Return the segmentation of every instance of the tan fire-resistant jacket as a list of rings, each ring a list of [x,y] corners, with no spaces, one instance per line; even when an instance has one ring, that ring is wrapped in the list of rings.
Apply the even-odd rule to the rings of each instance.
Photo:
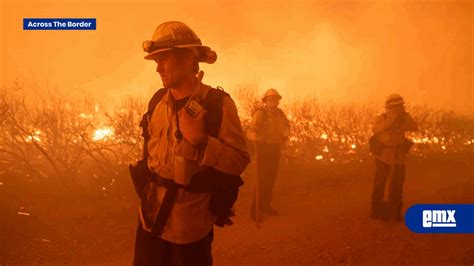
[[[225,173],[233,175],[240,175],[250,161],[236,106],[230,97],[225,96],[223,100],[223,111],[221,127],[217,138],[209,136],[206,148],[195,147],[184,139],[180,141],[175,137],[176,125],[176,116],[173,106],[173,102],[169,90],[155,108],[148,127],[150,138],[148,145],[149,154],[148,165],[150,170],[165,178],[173,179],[176,183],[185,185],[189,183],[191,176],[207,167],[212,167]],[[210,206],[211,193],[192,193],[179,188],[177,194],[176,199],[166,225],[162,234],[162,238],[173,243],[185,244],[197,241],[206,236],[212,228],[216,217],[211,213]],[[153,187],[147,186],[147,196],[156,195],[156,198],[147,200],[148,204],[140,209],[140,217],[145,230],[151,231],[153,221],[157,215],[165,194],[166,188],[162,187]],[[210,89],[207,85],[201,84],[190,98],[202,103]],[[151,193],[151,189],[156,191]]]
[[[259,109],[254,113],[250,127],[248,132],[250,140],[261,143],[272,144],[280,144],[286,141],[289,135],[290,131],[290,125],[288,120],[286,116],[282,110],[278,108],[273,110],[269,108],[264,107],[264,108]]]

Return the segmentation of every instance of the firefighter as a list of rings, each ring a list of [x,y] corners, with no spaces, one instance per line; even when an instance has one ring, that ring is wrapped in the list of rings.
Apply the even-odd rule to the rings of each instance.
[[[228,217],[232,216],[231,207],[237,196],[236,191],[242,183],[240,176],[250,160],[236,106],[230,96],[222,90],[213,88],[201,82],[203,72],[199,72],[199,62],[212,64],[217,60],[217,54],[208,47],[203,45],[192,29],[182,22],[170,21],[161,24],[157,27],[151,40],[143,42],[143,48],[147,53],[144,59],[153,60],[157,63],[156,70],[161,78],[163,88],[157,91],[151,99],[141,124],[145,141],[143,159],[129,168],[141,204],[135,242],[134,265],[212,265],[211,245],[213,240],[213,225],[228,225],[232,223]]]
[[[371,210],[371,218],[378,219],[389,219],[402,220],[401,210],[402,206],[402,196],[405,177],[405,159],[410,148],[413,143],[405,137],[405,133],[409,131],[416,131],[418,127],[416,122],[405,110],[405,100],[398,94],[391,94],[386,98],[385,105],[386,110],[382,115],[377,116],[373,127],[373,136],[370,141],[371,151],[375,158],[375,175],[372,195]]]
[[[262,214],[270,215],[274,216],[279,214],[277,210],[272,207],[272,193],[278,172],[280,159],[282,150],[288,139],[290,127],[289,121],[283,111],[278,107],[282,96],[274,89],[268,89],[265,93],[262,99],[263,107],[258,109],[254,112],[249,130],[250,134],[250,140],[254,142],[256,155],[257,171],[257,180],[258,184],[254,198],[251,207],[251,218],[255,220],[257,213],[257,201],[259,202],[258,208]]]

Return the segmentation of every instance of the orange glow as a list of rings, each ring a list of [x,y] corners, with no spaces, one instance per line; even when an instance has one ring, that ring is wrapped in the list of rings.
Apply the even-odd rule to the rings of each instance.
[[[163,250],[146,250],[153,256],[169,252],[179,254],[181,245],[167,245],[177,236],[197,238],[188,247],[200,247],[210,239],[183,231],[210,227],[188,225],[189,221],[212,221],[220,204],[216,192],[237,192],[217,184],[199,194],[181,186],[222,177],[231,182],[249,158],[235,207],[235,226],[213,229],[212,260],[215,265],[462,265],[474,263],[473,236],[466,234],[415,234],[406,228],[403,220],[385,220],[370,213],[377,191],[386,184],[389,200],[380,204],[380,210],[403,207],[401,214],[416,203],[447,203],[464,204],[473,202],[474,174],[474,0],[266,0],[0,0],[0,243],[0,265],[131,265],[135,252],[137,226],[137,210],[157,210],[157,215],[140,215],[140,220],[160,220],[169,198],[176,201],[164,229],[183,229],[182,233],[163,233]],[[153,117],[145,116],[150,98],[162,85],[155,60],[145,60],[141,42],[149,40],[158,24],[172,20],[182,21],[192,28],[205,45],[218,53],[215,64],[199,64],[204,73],[203,83],[224,88],[236,103],[240,126],[233,110],[222,107],[222,121],[218,132],[210,132],[209,115],[203,125],[191,124],[189,117],[167,120],[164,114],[186,114],[186,110],[156,109]],[[406,133],[406,143],[384,145],[397,160],[380,165],[368,147],[377,114],[385,111],[384,98],[393,92],[402,95],[406,102],[406,110],[418,124],[418,131]],[[285,128],[282,138],[262,138],[275,143],[264,145],[249,139],[261,128],[251,121],[255,111],[263,106],[262,95],[270,87],[281,93],[280,107],[289,120],[290,129],[273,115],[262,112],[263,127],[274,133]],[[98,29],[90,31],[63,31],[23,30],[23,18],[96,18]],[[397,158],[409,146],[405,170]],[[394,124],[379,126],[391,130],[402,129],[397,116]],[[193,132],[204,141],[194,146],[189,139]],[[158,235],[143,232],[143,239],[158,240]],[[265,172],[279,172],[270,180],[261,177]],[[177,129],[183,133],[183,139],[175,141]],[[403,205],[393,200],[402,194]],[[180,220],[188,211],[192,219]],[[141,121],[148,118],[148,132]],[[174,29],[183,36],[190,32]]]
[[[205,43],[218,52],[218,59],[215,65],[201,64],[206,74],[203,81],[214,86],[220,85],[231,93],[242,84],[255,83],[261,92],[270,87],[278,88],[286,100],[311,96],[324,100],[334,100],[350,102],[377,102],[390,92],[399,91],[413,104],[426,103],[471,112],[474,108],[472,81],[473,70],[472,49],[472,1],[333,1],[325,2],[309,1],[256,3],[252,1],[227,2],[215,1],[142,1],[138,3],[125,1],[114,3],[112,11],[108,0],[87,1],[80,3],[75,1],[33,0],[20,2],[4,0],[1,7],[2,16],[1,67],[0,84],[10,85],[14,81],[20,82],[24,90],[35,90],[56,87],[71,91],[83,91],[101,97],[106,103],[131,94],[150,95],[155,88],[161,86],[154,63],[143,60],[142,41],[149,39],[155,27],[164,20],[182,20],[191,26]],[[24,17],[97,17],[97,31],[23,31],[21,23]],[[210,23],[209,17],[220,23]]]

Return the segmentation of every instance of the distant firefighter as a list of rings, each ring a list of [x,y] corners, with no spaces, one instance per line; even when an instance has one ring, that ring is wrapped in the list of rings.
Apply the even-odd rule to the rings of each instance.
[[[250,160],[247,150],[245,136],[242,130],[236,107],[230,95],[220,89],[213,88],[202,83],[203,72],[199,71],[199,63],[203,62],[211,64],[217,60],[217,54],[208,47],[203,45],[195,33],[184,22],[170,21],[158,25],[151,39],[143,43],[143,48],[147,53],[145,59],[156,61],[156,70],[161,77],[163,88],[158,90],[150,100],[147,111],[140,124],[143,130],[144,144],[143,159],[130,167],[130,171],[137,193],[140,198],[139,223],[137,228],[133,266],[184,265],[212,265],[212,244],[214,236],[213,225],[221,226],[233,224],[229,217],[233,216],[232,207],[237,197],[238,189],[243,183],[240,176]]]
[[[405,174],[405,167],[404,163],[408,152],[413,143],[405,137],[405,132],[410,131],[416,131],[418,127],[417,124],[410,115],[406,112],[404,107],[405,101],[399,94],[391,94],[386,99],[385,104],[386,112],[377,117],[373,129],[374,134],[369,141],[371,153],[375,156],[375,177],[372,195],[371,218],[378,219],[392,219],[400,221],[402,220],[401,210],[402,206],[402,197]]]
[[[278,107],[282,96],[274,89],[267,90],[262,99],[263,107],[258,109],[253,115],[249,131],[250,133],[250,140],[254,142],[255,146],[257,167],[257,178],[256,195],[259,195],[257,200],[257,196],[254,197],[251,207],[251,217],[255,220],[257,216],[257,209],[267,215],[278,215],[278,212],[271,206],[272,196],[272,192],[278,172],[280,158],[282,149],[288,139],[290,126],[287,118],[283,111]]]

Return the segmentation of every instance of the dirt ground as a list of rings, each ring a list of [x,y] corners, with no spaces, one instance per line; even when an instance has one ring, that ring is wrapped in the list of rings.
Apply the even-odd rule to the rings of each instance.
[[[282,167],[274,193],[274,205],[282,214],[277,217],[265,217],[259,229],[249,217],[249,209],[253,183],[254,170],[252,165],[245,174],[246,185],[242,189],[236,206],[237,216],[232,227],[216,228],[213,252],[215,265],[474,265],[474,234],[416,234],[409,231],[403,223],[372,220],[368,218],[373,167],[370,160],[362,162],[344,165],[315,165],[311,167]],[[128,178],[125,174],[118,190],[109,195],[84,196],[78,193],[53,197],[51,193],[37,187],[11,186],[5,180],[0,188],[0,265],[131,265],[138,203]],[[412,159],[408,162],[404,196],[404,209],[416,203],[474,203],[474,154],[466,154],[425,159]],[[28,217],[17,212],[30,213]]]

